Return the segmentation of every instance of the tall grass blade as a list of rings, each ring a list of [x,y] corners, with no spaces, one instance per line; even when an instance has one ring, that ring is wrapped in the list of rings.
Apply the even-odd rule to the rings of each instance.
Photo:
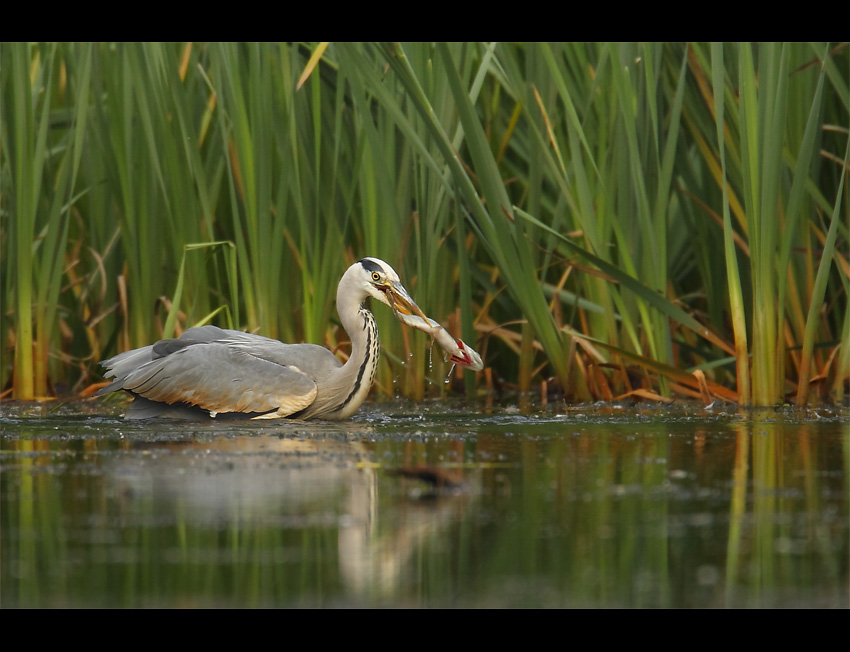
[[[12,89],[6,96],[12,101],[12,107],[3,112],[11,118],[11,129],[3,134],[9,158],[3,165],[13,176],[14,192],[10,210],[12,239],[15,244],[8,258],[8,278],[12,280],[11,293],[16,299],[15,356],[13,393],[16,398],[28,399],[49,395],[49,356],[55,333],[59,290],[61,286],[71,206],[81,195],[74,192],[87,116],[90,63],[90,46],[82,46],[83,53],[79,58],[80,75],[79,104],[65,125],[55,127],[56,112],[51,103],[56,91],[54,78],[62,64],[58,46],[34,46],[17,43],[4,45],[3,54],[11,47],[11,62],[4,56],[4,69],[10,71]]]
[[[637,279],[625,273],[614,265],[594,255],[571,242],[568,238],[556,232],[539,220],[518,208],[514,207],[519,216],[550,232],[561,240],[562,244],[597,267],[623,286],[638,296],[651,306],[670,318],[685,326],[701,337],[728,353],[733,354],[733,349],[729,344],[673,303],[657,293]]]
[[[830,44],[482,43],[171,43],[1,44],[0,74],[0,330],[5,334],[0,382],[21,397],[63,392],[95,380],[97,359],[180,330],[178,318],[192,324],[211,319],[286,340],[322,342],[344,357],[347,343],[334,318],[333,298],[344,267],[365,255],[378,255],[394,266],[425,312],[487,355],[489,379],[527,390],[555,374],[569,399],[616,395],[631,389],[620,362],[657,363],[655,397],[683,384],[660,369],[704,369],[707,382],[735,385],[741,404],[774,405],[792,388],[803,403],[818,384],[821,396],[843,397],[849,366],[846,182],[837,175],[848,136],[850,48]],[[427,335],[400,327],[391,314],[377,309],[383,352],[376,383],[382,392],[417,397],[446,392],[448,367],[430,350]],[[573,332],[607,343],[605,350],[576,342]],[[465,391],[474,394],[476,377],[464,373]]]
[[[733,238],[734,233],[731,218],[728,193],[724,128],[725,122],[725,71],[722,45],[715,42],[712,46],[712,72],[714,107],[714,114],[722,175],[722,191],[724,250],[726,265],[726,275],[735,346],[736,374],[736,384],[739,403],[748,406],[751,400],[750,375],[750,367],[745,309],[736,249]]]
[[[839,184],[835,203],[826,240],[819,263],[806,320],[805,334],[803,342],[802,361],[796,399],[797,405],[805,405],[808,399],[809,377],[816,332],[820,321],[822,304],[826,289],[828,276],[834,258],[843,194],[844,184],[848,174],[850,159],[850,138],[848,138],[846,150],[842,168],[843,172]]]
[[[218,307],[211,313],[205,316],[200,321],[193,321],[194,325],[201,325],[209,320],[211,315],[224,311],[227,316],[227,328],[234,328],[233,311],[229,306],[236,305],[238,281],[238,274],[235,247],[231,241],[221,241],[217,242],[188,244],[184,246],[184,251],[176,284],[171,301],[171,305],[162,334],[162,338],[172,338],[175,334],[175,328],[183,294],[186,271],[186,260],[189,253],[195,251],[222,248],[225,256],[225,265],[230,293],[230,302]]]

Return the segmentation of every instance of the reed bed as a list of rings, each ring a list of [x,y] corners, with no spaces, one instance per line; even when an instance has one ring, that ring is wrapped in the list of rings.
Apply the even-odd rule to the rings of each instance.
[[[578,401],[632,397],[663,401],[679,395],[762,406],[846,400],[850,375],[850,303],[848,155],[850,151],[850,51],[845,44],[503,44],[499,43],[93,44],[4,43],[0,45],[0,197],[2,384],[6,394],[22,399],[80,393],[100,380],[97,360],[208,320],[286,340],[323,343],[345,357],[346,343],[333,307],[337,281],[347,265],[368,254],[394,265],[423,309],[485,355],[486,372],[447,384],[450,371],[424,335],[405,329],[376,309],[384,352],[377,382],[379,393],[420,398],[459,390],[470,396],[510,388]]]

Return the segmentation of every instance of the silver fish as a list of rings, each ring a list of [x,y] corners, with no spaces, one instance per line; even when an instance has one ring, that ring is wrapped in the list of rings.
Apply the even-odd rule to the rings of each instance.
[[[427,333],[443,348],[447,355],[447,360],[462,367],[478,372],[484,368],[483,361],[479,354],[461,340],[453,338],[439,323],[419,312],[421,314],[409,314],[394,310],[396,317],[404,323],[416,329]]]

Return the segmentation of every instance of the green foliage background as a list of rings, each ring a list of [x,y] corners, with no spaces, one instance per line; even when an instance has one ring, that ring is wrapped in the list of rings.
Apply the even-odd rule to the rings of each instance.
[[[848,135],[850,131],[850,54],[845,44],[560,44],[490,43],[102,44],[4,43],[0,45],[0,195],[2,383],[21,399],[77,391],[100,378],[96,361],[207,319],[290,341],[314,341],[334,348],[345,340],[333,308],[336,284],[346,266],[367,254],[392,263],[421,307],[483,353],[493,376],[464,374],[468,394],[502,379],[524,390],[553,377],[570,400],[603,398],[640,389],[660,395],[699,393],[698,370],[713,395],[766,406],[781,401],[842,400],[850,373],[850,313],[848,309]],[[446,366],[429,353],[427,339],[376,310],[385,353],[377,384],[384,392],[417,397],[445,390]]]

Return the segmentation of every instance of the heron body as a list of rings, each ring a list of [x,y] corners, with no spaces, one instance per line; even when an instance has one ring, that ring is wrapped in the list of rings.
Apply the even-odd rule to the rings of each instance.
[[[154,344],[120,354],[101,363],[107,370],[105,376],[114,380],[97,394],[125,390],[136,398],[126,418],[145,418],[157,416],[223,415],[253,418],[344,419],[352,415],[365,400],[375,377],[380,351],[377,327],[365,300],[372,297],[391,307],[396,314],[422,314],[401,284],[398,275],[387,263],[375,258],[365,258],[350,266],[340,281],[337,293],[337,308],[341,322],[351,341],[351,355],[344,365],[326,348],[312,344],[287,344],[262,336],[209,325],[187,329],[178,339],[162,340]]]

